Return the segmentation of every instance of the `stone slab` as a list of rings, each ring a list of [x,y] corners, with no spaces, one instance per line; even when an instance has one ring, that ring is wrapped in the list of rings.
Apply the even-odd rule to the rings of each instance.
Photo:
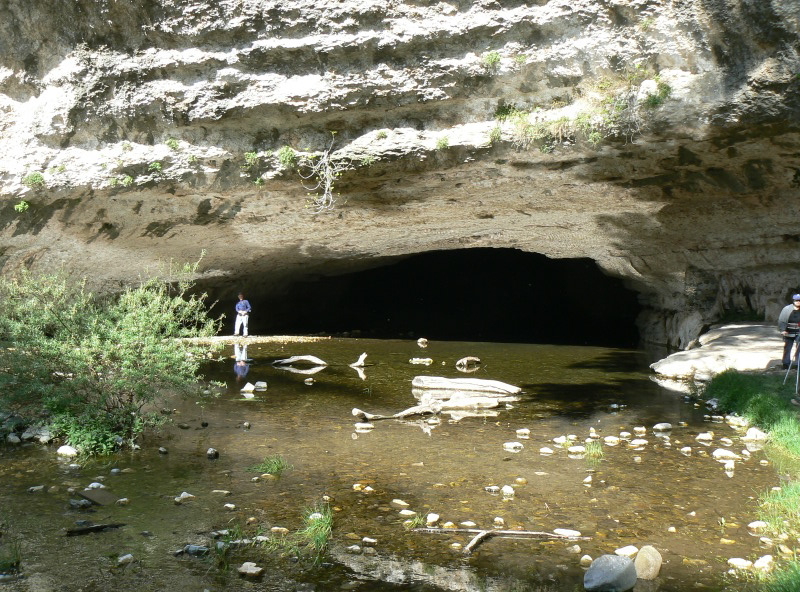
[[[114,505],[120,498],[105,489],[87,489],[77,492],[80,496],[98,505]]]
[[[714,375],[729,369],[744,371],[763,371],[778,368],[780,370],[783,341],[777,330],[777,323],[737,323],[713,327],[698,339],[698,347],[675,353],[650,365],[655,373],[663,377],[679,379],[694,378],[700,380],[708,380]]]

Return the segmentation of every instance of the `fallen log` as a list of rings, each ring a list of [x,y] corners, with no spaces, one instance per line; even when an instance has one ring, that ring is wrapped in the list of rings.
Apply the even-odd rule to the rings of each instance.
[[[475,535],[463,550],[463,554],[469,554],[482,542],[487,539],[492,537],[511,538],[516,537],[542,539],[557,539],[574,541],[579,540],[590,540],[592,537],[565,535],[555,533],[535,531],[506,530],[488,529],[452,528],[419,527],[412,529],[412,532],[417,532],[433,534],[443,534],[466,533]]]
[[[76,536],[113,529],[125,526],[123,523],[111,523],[109,524],[101,524],[71,529],[67,529],[66,536]]]
[[[509,394],[517,394],[521,392],[521,388],[509,384],[494,380],[470,378],[450,378],[430,376],[416,376],[412,381],[412,387],[427,389],[456,390],[465,391],[477,391],[486,393]]]

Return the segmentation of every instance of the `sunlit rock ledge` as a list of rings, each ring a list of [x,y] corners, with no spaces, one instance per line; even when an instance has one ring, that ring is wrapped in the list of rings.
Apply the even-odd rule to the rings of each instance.
[[[681,381],[693,380],[706,381],[715,375],[729,369],[741,371],[762,371],[780,369],[783,341],[777,330],[776,323],[741,323],[713,327],[698,339],[697,346],[687,350],[675,353],[650,365],[659,378]]]

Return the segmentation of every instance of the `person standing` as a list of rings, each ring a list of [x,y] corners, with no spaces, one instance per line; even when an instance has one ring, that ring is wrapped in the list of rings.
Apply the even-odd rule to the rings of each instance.
[[[242,336],[247,337],[248,335],[248,325],[249,315],[251,311],[251,306],[248,300],[246,300],[243,293],[238,294],[239,301],[235,304],[236,318],[233,336],[238,336],[241,327],[242,332]]]
[[[800,331],[800,292],[792,296],[793,302],[782,309],[778,319],[778,329],[783,337],[784,341],[784,346],[782,360],[783,369],[788,369],[791,363],[791,354],[794,343]]]

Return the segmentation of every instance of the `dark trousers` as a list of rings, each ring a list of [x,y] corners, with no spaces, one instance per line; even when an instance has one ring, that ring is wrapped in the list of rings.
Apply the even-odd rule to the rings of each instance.
[[[795,336],[784,336],[784,345],[782,361],[783,365],[788,366],[791,362],[791,356],[792,348],[795,342]],[[795,354],[795,360],[797,360],[798,354],[800,352],[800,348]]]

